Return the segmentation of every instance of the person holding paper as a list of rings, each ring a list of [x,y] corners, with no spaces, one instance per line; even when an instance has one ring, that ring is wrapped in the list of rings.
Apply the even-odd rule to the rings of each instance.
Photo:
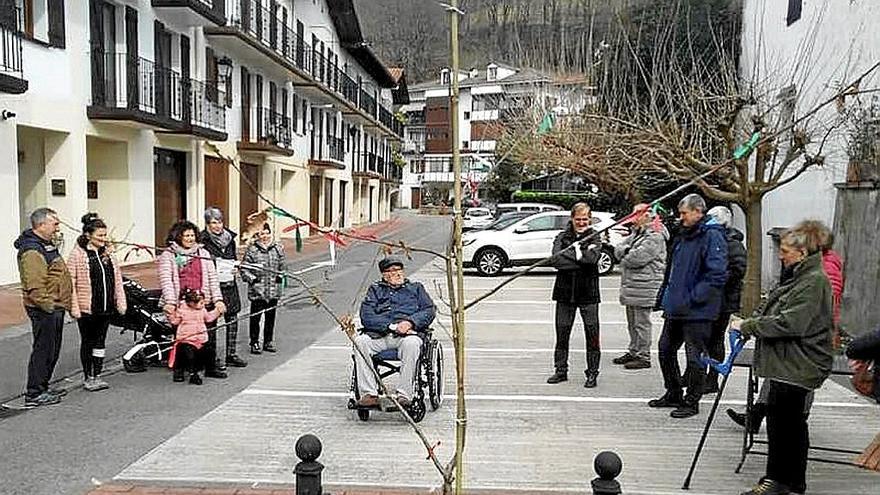
[[[247,363],[237,355],[238,315],[241,309],[241,302],[238,287],[236,281],[236,268],[237,256],[235,239],[237,234],[225,227],[223,213],[218,207],[208,207],[205,211],[204,215],[206,227],[200,234],[200,242],[213,257],[221,290],[226,308],[224,315],[224,320],[226,324],[226,346],[225,361],[226,365],[236,367],[247,367]],[[216,332],[208,332],[216,344]]]

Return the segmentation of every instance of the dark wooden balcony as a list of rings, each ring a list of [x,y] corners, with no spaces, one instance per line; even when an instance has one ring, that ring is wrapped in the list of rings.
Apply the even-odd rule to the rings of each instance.
[[[225,4],[226,0],[152,0],[152,6],[159,11],[167,10],[174,15],[179,16],[183,16],[188,25],[214,26],[223,26],[226,22]]]

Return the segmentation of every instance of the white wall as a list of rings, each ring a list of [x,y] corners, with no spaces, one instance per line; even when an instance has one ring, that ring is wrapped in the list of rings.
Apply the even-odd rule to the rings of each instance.
[[[744,79],[759,82],[759,87],[776,95],[779,89],[794,82],[799,92],[797,113],[801,114],[838,91],[841,85],[851,81],[880,59],[880,32],[876,28],[880,23],[880,3],[866,1],[804,2],[802,18],[790,26],[786,25],[788,2],[764,0],[745,0],[742,44],[741,73]],[[806,218],[815,218],[830,224],[833,218],[836,193],[833,183],[844,180],[847,162],[844,137],[840,131],[832,134],[823,152],[826,158],[825,167],[805,173],[802,177],[767,196],[764,201],[763,228],[764,232],[774,227],[788,227]],[[777,261],[770,256],[770,238],[765,238],[763,270],[765,284],[772,282],[768,277],[772,267]],[[832,121],[838,117],[835,106],[831,105],[817,116],[815,122]],[[876,87],[880,78],[875,74],[870,85]],[[815,135],[817,143],[822,135]]]

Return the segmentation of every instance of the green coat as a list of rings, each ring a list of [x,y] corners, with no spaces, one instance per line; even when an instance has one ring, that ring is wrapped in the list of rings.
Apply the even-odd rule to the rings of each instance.
[[[745,320],[740,327],[743,333],[757,338],[754,361],[755,372],[759,376],[811,389],[819,388],[831,372],[833,362],[831,336],[832,324],[832,294],[830,284],[822,268],[821,252],[808,257],[795,268],[793,277],[771,292],[752,318]]]

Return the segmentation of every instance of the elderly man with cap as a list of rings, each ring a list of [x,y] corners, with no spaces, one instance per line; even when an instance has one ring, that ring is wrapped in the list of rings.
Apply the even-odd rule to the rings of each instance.
[[[414,384],[423,335],[435,318],[435,306],[422,284],[408,280],[405,276],[403,263],[398,259],[389,256],[378,263],[383,278],[370,286],[360,309],[360,318],[363,331],[355,337],[355,343],[365,356],[371,356],[388,349],[397,349],[401,363],[400,381],[397,388],[398,400],[404,407],[408,406],[414,394]],[[374,375],[369,370],[373,363],[368,363],[361,357],[361,353],[355,353],[357,364],[357,381],[361,396],[358,406],[369,407],[378,405],[378,385]]]

